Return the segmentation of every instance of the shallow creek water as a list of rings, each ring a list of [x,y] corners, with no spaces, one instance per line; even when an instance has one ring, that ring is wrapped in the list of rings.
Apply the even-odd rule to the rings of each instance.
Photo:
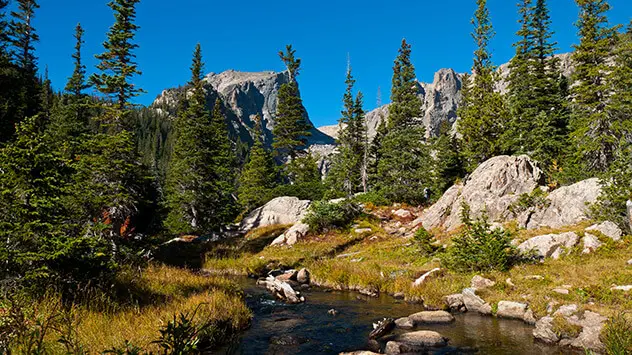
[[[273,299],[266,290],[255,285],[255,279],[235,278],[247,295],[247,303],[254,313],[252,326],[238,337],[231,345],[220,352],[224,354],[337,354],[343,351],[368,350],[368,335],[372,328],[372,323],[386,317],[396,318],[406,316],[423,310],[419,305],[411,304],[383,295],[378,298],[369,298],[353,292],[326,291],[315,289],[302,292],[307,302],[297,305],[288,305]],[[478,349],[478,354],[577,354],[567,350],[534,342],[532,335],[533,328],[520,321],[504,320],[470,314],[455,315],[456,321],[448,325],[435,325],[425,326],[415,330],[433,330],[450,339],[448,348],[438,350],[432,354],[450,354],[473,353],[464,349]],[[331,308],[339,312],[335,317],[327,313]],[[387,338],[380,341],[382,348]]]

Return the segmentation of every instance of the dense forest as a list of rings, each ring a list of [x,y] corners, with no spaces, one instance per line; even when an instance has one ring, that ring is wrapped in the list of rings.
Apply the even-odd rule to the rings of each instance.
[[[339,123],[341,128],[328,173],[323,177],[306,141],[311,128],[299,92],[301,61],[291,44],[278,53],[291,79],[280,87],[272,147],[263,143],[260,116],[250,137],[231,131],[228,109],[219,97],[208,103],[202,47],[193,49],[190,80],[183,88],[174,118],[132,103],[143,91],[133,80],[142,73],[135,60],[136,6],[140,0],[113,0],[108,4],[115,16],[93,75],[89,75],[82,56],[84,29],[78,23],[75,32],[74,71],[62,90],[55,92],[46,71],[39,67],[34,45],[40,40],[32,23],[39,7],[36,0],[15,0],[15,10],[9,12],[10,0],[0,0],[0,284],[0,352],[37,352],[23,344],[42,347],[18,320],[28,318],[28,303],[48,291],[58,295],[62,308],[91,302],[88,295],[100,295],[103,303],[141,303],[142,291],[121,285],[121,276],[156,267],[162,243],[179,236],[217,236],[254,209],[281,195],[313,200],[356,197],[379,206],[400,203],[423,207],[432,204],[454,183],[468,176],[478,165],[495,156],[527,154],[541,164],[552,189],[592,177],[600,177],[604,191],[594,212],[596,220],[611,220],[627,231],[626,203],[632,196],[632,21],[625,27],[607,22],[607,0],[576,0],[580,15],[576,23],[579,40],[572,53],[573,73],[570,78],[562,76],[546,0],[519,0],[520,24],[505,95],[495,85],[501,80],[488,45],[495,34],[485,0],[476,0],[472,37],[476,45],[470,74],[463,78],[462,98],[455,130],[445,125],[438,137],[429,138],[423,125],[410,44],[404,39],[394,62],[390,105],[374,139],[368,139],[362,92],[355,91],[352,67],[347,69]],[[65,339],[66,353],[81,353],[69,333]],[[5,317],[3,312],[20,310],[20,316]]]

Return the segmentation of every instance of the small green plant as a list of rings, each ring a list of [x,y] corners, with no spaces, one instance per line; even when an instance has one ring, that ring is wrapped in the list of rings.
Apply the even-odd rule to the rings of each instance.
[[[311,231],[317,232],[323,232],[334,229],[342,228],[347,226],[356,218],[361,215],[361,209],[359,205],[349,200],[345,200],[338,203],[330,203],[326,201],[319,201],[315,202],[311,205],[310,210],[304,219],[303,222],[309,225]]]
[[[361,204],[370,204],[374,206],[383,206],[390,205],[390,201],[378,192],[370,191],[370,192],[359,194],[353,198],[354,201]]]
[[[149,353],[143,352],[142,348],[139,347],[126,340],[124,345],[122,346],[124,347],[112,348],[105,351],[101,354],[127,355],[146,355]]]
[[[529,193],[530,194],[525,193],[521,194],[518,200],[513,203],[508,207],[508,211],[515,217],[516,217],[521,213],[533,208],[543,209],[550,205],[550,200],[547,199],[547,193],[543,190],[538,188]]]
[[[575,338],[580,334],[582,330],[582,326],[572,324],[561,315],[557,314],[553,319],[553,326],[552,330],[558,337],[563,338]]]
[[[612,318],[608,321],[603,329],[600,337],[606,349],[606,353],[610,355],[623,355],[632,354],[632,321],[629,313],[623,313]]]
[[[193,313],[181,313],[178,315],[174,315],[172,320],[167,323],[163,328],[159,330],[160,334],[160,338],[152,343],[159,345],[163,350],[163,355],[185,355],[200,352],[199,345],[203,339],[204,333],[213,323],[207,322],[200,324],[196,324],[195,317],[198,311],[203,304],[199,304]]]
[[[435,254],[438,248],[433,244],[436,240],[435,237],[422,226],[415,233],[413,239],[415,245],[423,255],[428,256]]]
[[[512,237],[510,232],[502,229],[491,229],[485,214],[474,222],[471,218],[469,206],[465,205],[462,209],[461,214],[465,228],[453,239],[453,243],[447,250],[442,259],[442,262],[447,268],[458,271],[484,271],[495,270],[506,271],[519,261],[521,261],[517,250],[511,243]]]

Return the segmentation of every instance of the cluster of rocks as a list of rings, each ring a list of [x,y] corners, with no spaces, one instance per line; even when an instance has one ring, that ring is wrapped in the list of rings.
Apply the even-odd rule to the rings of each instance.
[[[566,233],[541,235],[529,239],[518,245],[518,250],[522,253],[526,255],[530,254],[540,259],[549,258],[557,259],[564,254],[568,252],[579,244],[580,238],[576,232],[564,232]],[[602,244],[598,237],[608,238],[615,242],[620,241],[623,233],[619,227],[613,222],[606,221],[586,228],[583,233],[585,235],[581,238],[582,244],[582,253],[587,254],[591,253],[598,249]]]
[[[287,303],[294,304],[304,302],[305,299],[297,289],[309,288],[311,281],[311,275],[307,269],[304,268],[298,271],[296,270],[286,270],[288,271],[275,270],[271,271],[266,278],[262,278],[257,281],[257,285],[264,286],[277,298]]]

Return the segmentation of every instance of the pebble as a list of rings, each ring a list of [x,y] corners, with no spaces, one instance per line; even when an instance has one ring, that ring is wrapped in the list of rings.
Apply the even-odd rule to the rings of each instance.
[[[569,290],[567,289],[561,288],[560,288],[553,289],[553,292],[555,292],[559,294],[567,295],[569,294]]]

